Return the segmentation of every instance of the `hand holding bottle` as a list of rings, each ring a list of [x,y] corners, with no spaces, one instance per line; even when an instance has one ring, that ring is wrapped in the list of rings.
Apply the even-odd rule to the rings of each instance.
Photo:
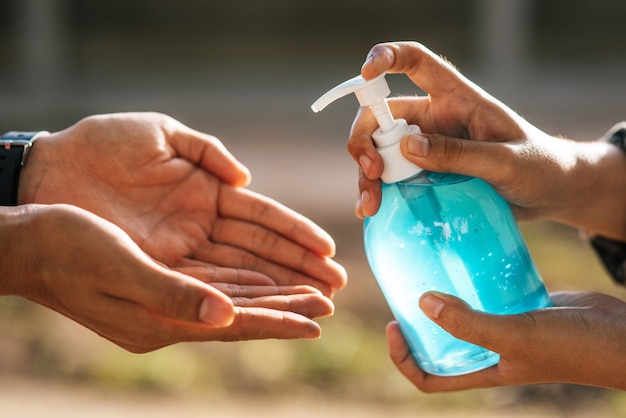
[[[507,200],[518,219],[545,218],[588,229],[612,238],[626,238],[626,215],[623,210],[626,198],[619,199],[626,185],[626,167],[624,157],[616,147],[602,142],[580,143],[551,136],[538,129],[460,74],[453,66],[420,44],[411,41],[376,45],[370,52],[362,70],[364,79],[370,79],[382,73],[404,73],[429,96],[388,99],[393,115],[420,126],[424,134],[407,136],[402,142],[402,150],[407,159],[427,170],[463,174],[484,179]],[[368,109],[361,108],[353,124],[348,149],[360,167],[359,189],[360,195],[356,210],[358,217],[370,216],[377,212],[381,198],[380,177],[384,166],[371,140],[371,135],[378,125]],[[603,188],[590,188],[589,184],[602,184]]]
[[[460,300],[451,296],[431,293],[424,296],[420,302],[420,306],[426,314],[438,324],[457,337],[488,348],[500,354],[500,362],[496,366],[467,375],[451,377],[444,377],[427,374],[416,365],[396,322],[388,324],[387,333],[391,358],[401,373],[420,390],[429,393],[489,387],[549,383],[568,383],[590,385],[607,388],[626,390],[624,375],[626,360],[623,349],[626,344],[626,303],[608,295],[585,292],[558,292],[550,294],[556,309],[546,309],[518,315],[490,315],[473,310]]]
[[[394,117],[386,100],[391,92],[383,73],[369,80],[359,75],[329,90],[312,105],[313,111],[319,111],[335,100],[351,93],[355,94],[361,106],[367,106],[379,126],[371,135],[383,163],[381,201],[378,213],[366,218],[364,224],[364,246],[369,264],[420,368],[429,373],[446,376],[465,374],[489,367],[499,362],[497,354],[444,333],[420,312],[417,301],[424,292],[435,290],[460,297],[476,309],[494,314],[513,314],[552,306],[547,293],[507,203],[483,180],[469,176],[428,171],[406,159],[401,150],[401,143],[404,137],[422,132],[418,125],[409,125],[405,119]]]
[[[584,228],[614,239],[626,240],[626,193],[626,157],[617,147],[600,141],[581,143],[551,136],[539,130],[465,78],[448,63],[419,44],[407,42],[377,45],[371,51],[362,69],[363,78],[369,79],[382,72],[407,74],[429,96],[389,99],[393,114],[421,126],[423,134],[403,138],[402,151],[407,158],[426,170],[464,174],[486,179],[508,202],[519,219],[545,218]],[[492,350],[501,355],[499,365],[463,376],[443,377],[425,373],[414,360],[396,321],[388,326],[389,347],[392,360],[403,374],[422,391],[435,392],[498,386],[553,382],[566,382],[625,389],[623,378],[624,360],[623,349],[626,327],[623,320],[626,306],[621,300],[605,295],[581,292],[550,294],[555,307],[516,315],[491,315],[474,310],[457,298],[439,293],[428,293],[421,298],[419,307],[431,320],[456,337]],[[377,123],[365,108],[356,117],[350,137],[349,150],[361,168],[359,183],[361,197],[357,205],[357,216],[370,216],[378,211],[381,200],[381,184],[379,180],[383,168],[370,137]]]

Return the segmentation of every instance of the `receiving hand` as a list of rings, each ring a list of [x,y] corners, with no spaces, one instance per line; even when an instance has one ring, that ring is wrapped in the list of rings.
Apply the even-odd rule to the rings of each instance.
[[[31,151],[21,176],[19,195],[20,203],[65,203],[81,207],[119,226],[150,256],[161,263],[207,282],[234,282],[241,270],[253,270],[267,275],[278,285],[312,285],[328,296],[335,289],[345,286],[346,277],[343,268],[331,260],[335,250],[333,241],[324,231],[306,218],[270,199],[242,188],[249,180],[249,173],[224,147],[216,138],[193,130],[165,115],[150,113],[125,113],[90,117],[65,130],[40,138]]]
[[[459,298],[437,293],[427,293],[420,299],[420,307],[429,318],[456,337],[484,347],[500,354],[499,364],[477,372],[461,376],[445,377],[427,374],[419,368],[413,358],[396,322],[388,324],[387,334],[391,359],[401,373],[419,389],[427,393],[500,386],[546,383],[571,383],[626,390],[626,380],[623,375],[626,368],[626,356],[623,351],[626,346],[626,303],[611,296],[595,293],[580,292],[576,293],[558,292],[550,294],[555,307],[516,315],[492,315],[473,310]]]
[[[0,247],[12,262],[1,265],[0,294],[14,294],[32,299],[73,319],[131,352],[145,352],[181,341],[238,340],[268,338],[317,338],[321,330],[312,319],[333,314],[333,304],[326,296],[346,283],[344,268],[331,260],[335,250],[333,240],[311,221],[272,200],[240,187],[249,183],[249,173],[214,137],[195,131],[164,115],[149,112],[92,116],[63,131],[39,138],[29,154],[20,178],[19,204],[16,208],[1,208],[0,225],[6,238]],[[15,246],[11,236],[19,237],[23,246]],[[25,222],[32,227],[15,228]]]
[[[251,284],[208,284],[154,262],[117,226],[89,212],[70,205],[56,204],[52,205],[22,205],[15,208],[0,207],[0,226],[3,237],[0,248],[6,257],[0,267],[0,295],[17,295],[33,300],[70,318],[129,351],[145,352],[182,341],[239,340],[258,338],[317,338],[320,332],[319,326],[309,318],[331,315],[333,311],[332,302],[310,286],[276,286],[267,276],[253,271],[223,269],[215,274],[222,279]]]

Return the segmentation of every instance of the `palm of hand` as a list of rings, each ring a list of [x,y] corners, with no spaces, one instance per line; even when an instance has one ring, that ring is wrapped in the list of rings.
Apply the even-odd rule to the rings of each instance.
[[[216,138],[192,130],[165,115],[141,113],[105,115],[87,118],[64,131],[42,137],[32,150],[20,178],[19,203],[70,204],[94,213],[81,212],[89,222],[83,229],[71,230],[72,216],[53,223],[57,235],[66,239],[60,250],[50,255],[61,272],[52,289],[33,299],[72,318],[128,350],[143,352],[181,341],[234,340],[258,338],[313,338],[319,335],[319,326],[309,319],[332,314],[332,303],[315,290],[298,284],[310,284],[328,294],[345,284],[345,271],[330,259],[334,246],[330,237],[308,220],[277,203],[240,187],[250,179],[247,170],[234,159]],[[212,284],[235,304],[234,320],[230,326],[216,329],[198,321],[198,300],[182,303],[179,296],[202,298],[215,293],[187,275]],[[81,248],[97,250],[84,257],[83,269],[73,263]],[[144,257],[140,249],[155,260],[186,275],[171,274]],[[128,241],[129,236],[140,247],[136,249]],[[115,225],[99,222],[100,217]],[[68,285],[73,291],[65,294]]]
[[[33,167],[45,170],[31,200],[40,203],[65,202],[82,207],[118,225],[151,256],[169,266],[182,266],[211,235],[212,227],[218,216],[217,205],[220,182],[216,177],[194,165],[191,161],[177,157],[162,126],[141,121],[129,125],[124,119],[115,124],[109,123],[105,126],[97,120],[77,125],[60,133],[64,142],[63,155],[55,155],[54,142],[62,138],[52,138],[46,153],[33,153],[32,158],[46,159],[38,162]],[[58,187],[59,183],[67,186]]]
[[[122,228],[148,255],[171,268],[176,268],[207,281],[215,281],[215,268],[227,268],[228,282],[242,281],[241,272],[249,279],[249,269],[264,274],[280,285],[310,284],[327,294],[345,284],[345,270],[327,258],[335,254],[331,238],[307,219],[271,200],[239,187],[249,180],[248,171],[234,159],[216,138],[192,130],[170,118],[159,114],[115,114],[88,118],[66,130],[41,139],[30,155],[20,183],[22,201],[38,203],[69,203],[90,211]]]

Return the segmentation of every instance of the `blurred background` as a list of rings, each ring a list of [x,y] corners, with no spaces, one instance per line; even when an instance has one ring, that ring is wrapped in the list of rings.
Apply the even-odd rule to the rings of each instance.
[[[352,214],[356,195],[356,167],[346,152],[347,135],[358,104],[354,98],[347,98],[314,115],[308,106],[329,88],[357,74],[370,46],[386,40],[417,40],[446,57],[466,75],[547,132],[592,141],[626,116],[626,36],[623,29],[626,3],[616,0],[464,0],[388,0],[384,2],[345,0],[290,1],[112,0],[0,0],[0,126],[1,130],[60,130],[91,114],[133,110],[165,112],[195,128],[216,135],[253,173],[252,189],[272,197],[310,217],[336,237],[338,248],[337,258],[349,271],[350,284],[336,296],[336,316],[321,321],[324,336],[318,341],[257,341],[241,343],[182,344],[145,355],[130,355],[61,316],[26,301],[9,297],[0,299],[0,416],[97,417],[148,415],[155,417],[172,415],[224,417],[247,415],[280,417],[339,416],[545,417],[626,417],[626,394],[570,385],[544,385],[520,388],[502,388],[441,395],[422,395],[400,376],[388,359],[383,327],[392,318],[367,267],[362,247],[361,224]],[[597,290],[625,298],[626,290],[614,286],[576,229],[538,221],[521,226],[549,290]],[[414,94],[418,90],[400,76],[388,78],[395,94]]]

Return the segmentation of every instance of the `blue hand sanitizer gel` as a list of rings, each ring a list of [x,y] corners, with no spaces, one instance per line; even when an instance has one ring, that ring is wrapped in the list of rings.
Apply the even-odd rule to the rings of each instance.
[[[386,99],[390,91],[383,74],[369,82],[358,76],[332,89],[312,105],[314,111],[321,110],[333,101],[350,93],[355,93],[361,105],[371,108],[380,126],[372,136],[384,163],[381,206],[377,214],[364,221],[364,243],[367,259],[380,288],[419,366],[430,374],[449,376],[471,373],[499,363],[499,354],[453,337],[424,315],[417,304],[424,292],[433,290],[457,296],[466,302],[474,309],[494,314],[514,314],[552,306],[548,294],[507,203],[483,180],[462,175],[424,171],[403,157],[399,144],[402,138],[411,132],[420,132],[419,127],[392,117]]]

